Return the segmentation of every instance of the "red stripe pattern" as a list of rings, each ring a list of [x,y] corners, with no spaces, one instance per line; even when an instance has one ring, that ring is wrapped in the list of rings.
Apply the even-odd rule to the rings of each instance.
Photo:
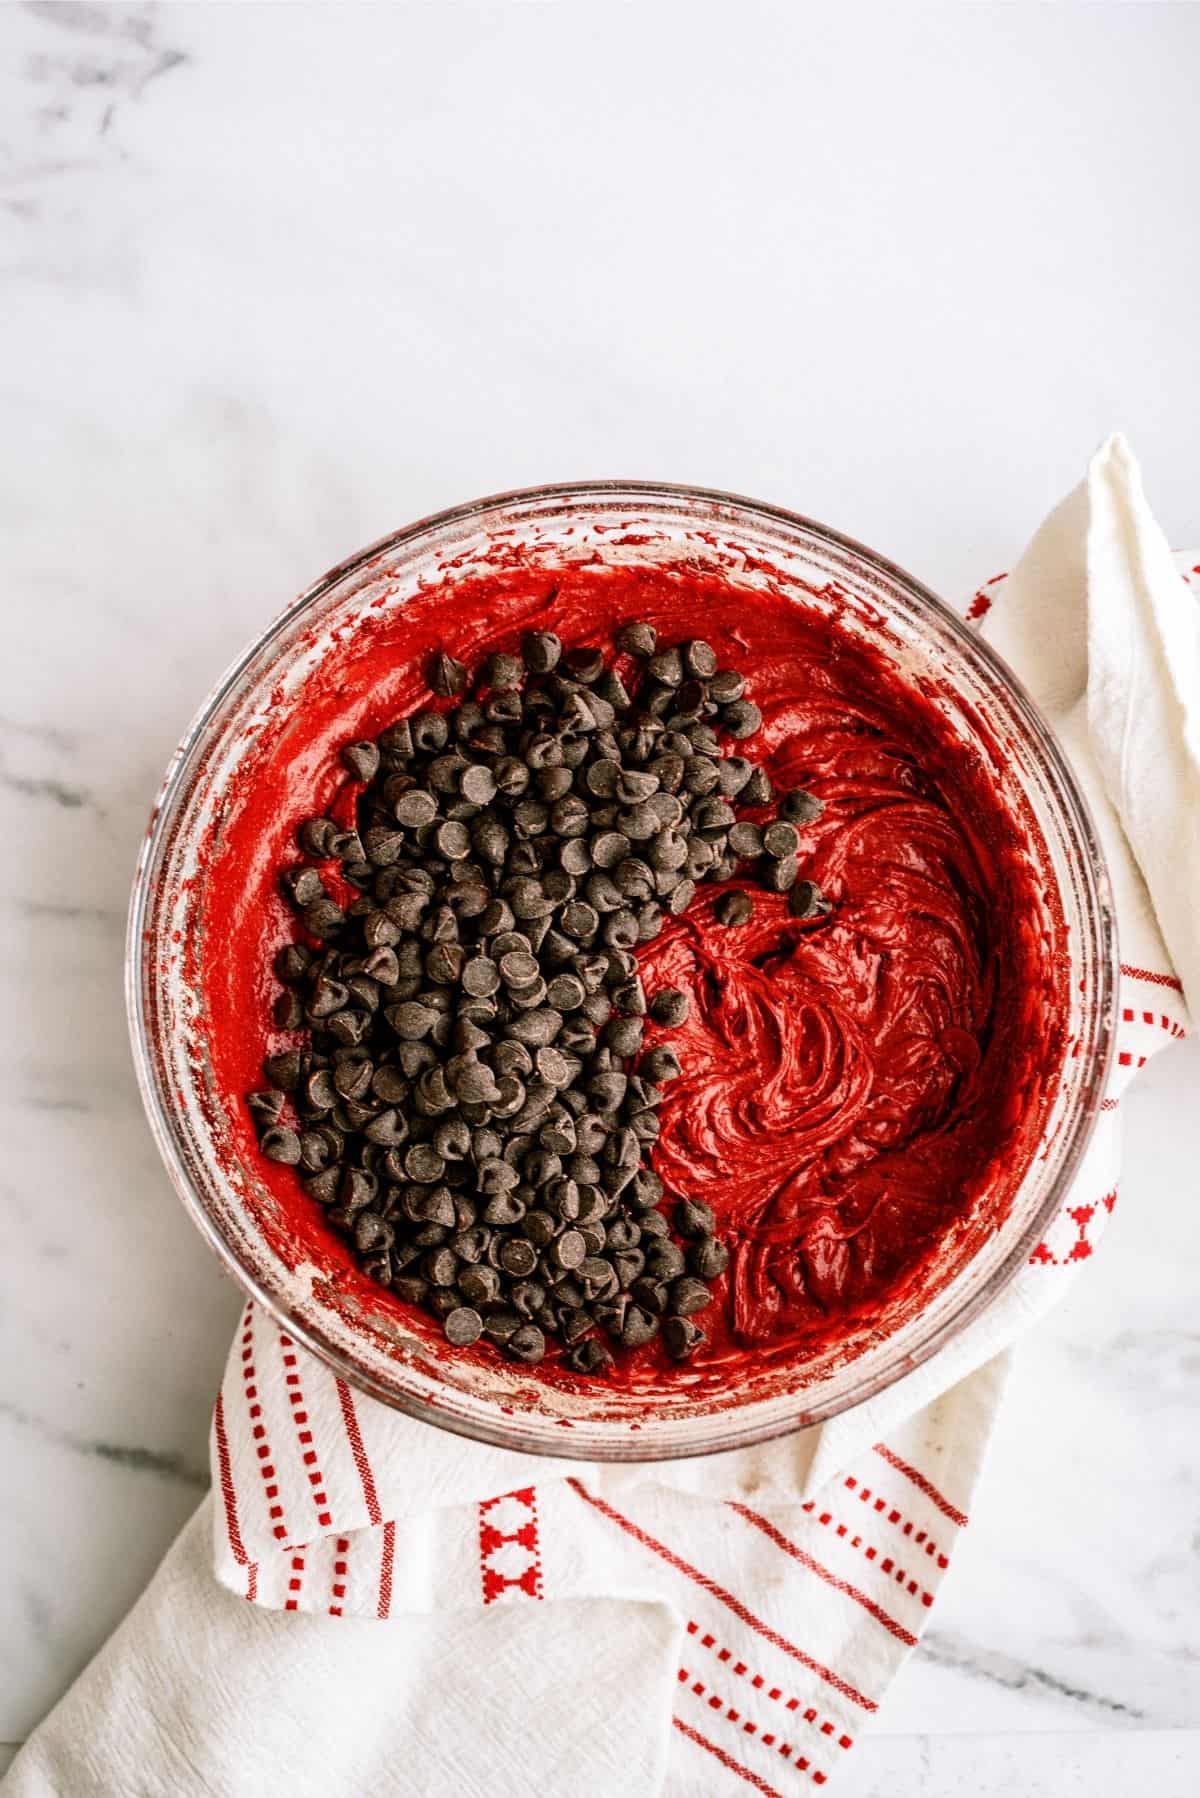
[[[342,1418],[354,1465],[358,1473],[369,1520],[372,1525],[381,1524],[382,1516],[372,1467],[364,1447],[354,1399],[346,1382],[339,1377],[336,1382],[338,1399]]]
[[[390,1616],[393,1590],[396,1525],[395,1520],[390,1520],[383,1525],[381,1533],[381,1549],[378,1604],[376,1613],[379,1620],[385,1620]]]
[[[760,1730],[758,1725],[719,1695],[708,1688],[702,1680],[693,1678],[687,1668],[681,1667],[678,1672],[679,1685],[687,1688],[693,1696],[705,1700],[709,1710],[718,1714],[723,1720],[736,1726],[745,1735],[758,1738],[764,1746],[774,1749],[785,1760],[802,1772],[808,1772],[814,1783],[824,1784],[827,1776],[822,1770],[813,1769],[808,1756],[794,1750],[791,1742],[780,1742],[774,1732]],[[738,1768],[744,1777],[748,1772],[746,1768]]]
[[[540,1600],[543,1596],[541,1553],[535,1488],[527,1487],[481,1502],[478,1507],[479,1564],[482,1595],[485,1607],[499,1600],[526,1598]]]
[[[254,1454],[263,1484],[272,1537],[281,1544],[288,1539],[277,1471],[273,1462],[267,1435],[263,1402],[259,1394],[254,1342],[255,1309],[249,1304],[245,1312],[240,1349],[240,1357],[247,1418],[249,1422]]]
[[[290,1338],[281,1332],[279,1341],[284,1369],[284,1382],[297,1435],[298,1447],[309,1485],[319,1528],[328,1529],[332,1523],[328,1499],[324,1489],[311,1421],[305,1406],[301,1385],[298,1355]]]
[[[910,1646],[916,1646],[917,1637],[888,1613],[860,1588],[836,1575],[805,1550],[785,1537],[766,1517],[744,1505],[734,1502],[729,1507],[759,1530],[781,1550],[822,1580],[849,1598],[899,1640]]]
[[[739,1779],[769,1798],[781,1798],[781,1794],[764,1779],[692,1727],[676,1715],[673,1719],[674,1727],[687,1738],[698,1746]]]
[[[989,579],[973,596],[967,607],[965,615],[968,621],[976,624],[981,623],[990,611],[993,603],[995,589],[1008,578],[1007,572],[1000,572]]]
[[[584,1500],[649,1551],[657,1555],[692,1581],[771,1645],[793,1659],[854,1704],[870,1712],[878,1708],[876,1701],[859,1691],[855,1686],[782,1635],[752,1612],[737,1596],[697,1568],[598,1496],[590,1493],[574,1478],[567,1483]]]
[[[236,1493],[232,1476],[231,1461],[224,1415],[223,1393],[218,1392],[214,1408],[214,1438],[218,1459],[218,1482],[222,1496],[228,1541],[236,1563],[246,1571],[247,1599],[253,1602],[257,1595],[257,1566],[250,1560],[242,1540],[237,1512]]]
[[[1136,980],[1172,991],[1182,995],[1183,989],[1181,980],[1171,973],[1121,964],[1120,973],[1126,978]]]
[[[329,1614],[333,1616],[343,1616],[347,1587],[347,1579],[349,1568],[350,1538],[340,1535],[335,1541],[333,1570],[333,1577],[330,1589]]]
[[[960,1528],[968,1527],[969,1517],[945,1497],[925,1474],[904,1460],[884,1443],[874,1444],[874,1452],[905,1478],[931,1502],[937,1510]]]
[[[743,1661],[736,1659],[732,1650],[721,1644],[711,1631],[704,1631],[694,1620],[688,1619],[686,1626],[688,1634],[696,1639],[700,1646],[712,1652],[717,1660],[728,1667],[735,1677],[747,1680],[755,1691],[764,1692],[772,1703],[781,1704],[788,1714],[817,1729],[825,1736],[837,1739],[838,1746],[844,1750],[853,1746],[852,1738],[845,1734],[838,1735],[836,1725],[827,1718],[823,1718],[814,1707],[803,1708],[803,1700],[796,1696],[786,1694],[782,1688],[770,1685],[761,1673],[755,1671]]]
[[[1045,1241],[1039,1243],[1030,1256],[1031,1264],[1039,1266],[1062,1266],[1088,1259],[1094,1253],[1094,1245],[1089,1235],[1089,1228],[1098,1220],[1103,1221],[1115,1208],[1118,1193],[1115,1189],[1103,1196],[1098,1205],[1084,1204],[1065,1207],[1063,1215],[1074,1227],[1076,1233],[1065,1252],[1059,1254]]]

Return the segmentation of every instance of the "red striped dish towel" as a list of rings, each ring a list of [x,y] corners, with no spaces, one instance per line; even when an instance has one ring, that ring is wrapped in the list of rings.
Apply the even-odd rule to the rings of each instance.
[[[213,1492],[127,1625],[125,1650],[109,1647],[67,1701],[111,1783],[67,1782],[72,1794],[125,1789],[112,1768],[137,1765],[137,1792],[486,1794],[491,1798],[537,1790],[587,1798],[743,1798],[748,1789],[776,1798],[833,1780],[926,1624],[969,1510],[1015,1337],[1053,1304],[1093,1250],[1116,1201],[1121,1097],[1138,1067],[1188,1027],[1182,983],[1200,993],[1200,928],[1191,899],[1200,885],[1200,612],[1188,562],[1172,558],[1143,498],[1136,465],[1117,438],[1097,453],[1084,483],[1045,524],[1012,574],[987,583],[969,607],[1053,719],[1089,794],[1112,870],[1123,955],[1118,1044],[1102,1118],[1073,1190],[1025,1269],[992,1309],[940,1355],[871,1402],[813,1432],[711,1460],[624,1469],[531,1459],[436,1432],[350,1390],[252,1305],[245,1310],[214,1412]],[[60,1789],[37,1781],[63,1746],[52,1721],[13,1767],[13,1796]],[[187,1735],[187,1769],[155,1783],[171,1718]],[[196,1695],[217,1683],[225,1708],[205,1731],[195,1723]],[[291,1739],[272,1732],[279,1702],[301,1720]],[[347,1734],[345,1716],[361,1714],[370,1695],[369,1723]],[[205,1578],[202,1530],[219,1584]]]
[[[670,1788],[681,1792],[791,1789],[831,1778],[924,1625],[968,1507],[1005,1369],[996,1352],[1051,1303],[1092,1249],[1116,1200],[1120,1095],[1135,1070],[1187,1026],[1181,989],[1129,846],[1132,839],[1148,875],[1161,863],[1153,830],[1168,827],[1174,854],[1180,813],[1150,820],[1138,839],[1145,781],[1156,790],[1175,761],[1152,713],[1149,741],[1120,762],[1144,662],[1151,682],[1165,665],[1156,615],[1191,648],[1194,699],[1197,608],[1146,509],[1130,454],[1116,441],[1097,455],[1086,484],[1044,528],[1010,579],[987,586],[973,608],[1067,735],[1107,840],[1124,946],[1119,1044],[1103,1121],[1071,1198],[1005,1299],[962,1340],[879,1399],[818,1431],[741,1454],[652,1470],[536,1462],[438,1434],[354,1393],[248,1306],[217,1406],[213,1453],[224,1502],[215,1518],[216,1568],[225,1585],[267,1606],[373,1616],[620,1594],[667,1599],[683,1622],[674,1695]],[[1195,948],[1179,919],[1174,944],[1181,967]],[[1125,656],[1128,641],[1144,641],[1144,656]],[[1179,882],[1187,904],[1197,885]]]

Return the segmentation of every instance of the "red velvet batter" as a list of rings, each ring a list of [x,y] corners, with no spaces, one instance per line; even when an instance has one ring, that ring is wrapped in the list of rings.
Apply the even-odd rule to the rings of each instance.
[[[764,712],[764,729],[740,749],[766,764],[778,790],[803,785],[826,802],[822,818],[802,831],[801,868],[834,901],[831,916],[798,924],[782,899],[755,888],[753,922],[729,931],[712,921],[713,886],[640,954],[648,994],[669,983],[691,994],[691,1017],[675,1032],[652,1026],[646,1042],[673,1041],[684,1071],[667,1089],[654,1163],[669,1191],[706,1198],[734,1257],[702,1322],[712,1340],[683,1371],[657,1348],[620,1357],[616,1379],[728,1384],[748,1357],[796,1360],[827,1350],[864,1318],[883,1319],[928,1275],[932,1259],[997,1226],[1037,1143],[1061,1054],[1058,929],[1034,887],[1021,826],[1006,810],[986,762],[956,744],[939,712],[878,654],[811,609],[686,569],[625,571],[595,566],[549,575],[518,570],[434,589],[400,610],[368,616],[311,678],[303,701],[245,772],[215,840],[204,900],[203,976],[215,1077],[236,1147],[284,1208],[296,1260],[317,1261],[338,1284],[369,1285],[292,1173],[260,1157],[242,1096],[261,1081],[262,1054],[294,1040],[271,1030],[272,953],[297,927],[277,888],[278,867],[296,862],[294,829],[307,815],[354,807],[337,749],[431,700],[421,672],[437,644],[471,663],[495,648],[513,648],[526,628],[555,628],[568,643],[610,644],[617,623],[647,617],[667,644],[703,632]],[[572,1381],[554,1343],[540,1379]],[[409,1315],[410,1328],[440,1334],[432,1320]],[[399,1304],[373,1287],[372,1305]]]

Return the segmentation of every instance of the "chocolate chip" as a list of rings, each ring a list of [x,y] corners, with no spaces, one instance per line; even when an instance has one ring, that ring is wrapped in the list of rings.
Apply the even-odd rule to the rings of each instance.
[[[444,697],[454,696],[462,692],[467,685],[468,673],[466,666],[440,648],[431,658],[428,671],[429,686],[434,693]]]
[[[509,1336],[505,1345],[509,1354],[514,1358],[524,1363],[533,1364],[540,1362],[544,1358],[546,1345],[544,1333],[536,1324],[524,1323]]]
[[[278,978],[286,984],[298,984],[303,981],[313,961],[313,952],[301,944],[287,944],[275,957],[274,968]]]
[[[753,702],[741,699],[723,708],[721,722],[728,735],[740,740],[755,734],[761,726],[762,718],[760,710]]]
[[[460,1270],[457,1283],[459,1293],[473,1305],[485,1305],[494,1301],[500,1292],[501,1277],[498,1271],[489,1265],[478,1266],[470,1265]]]
[[[355,866],[365,866],[365,850],[357,832],[352,829],[336,833],[330,838],[329,847],[331,855]]]
[[[748,895],[740,889],[733,889],[722,894],[714,904],[714,915],[719,923],[726,927],[735,927],[743,925],[748,922],[753,912],[753,905]]]
[[[568,675],[574,680],[589,684],[597,680],[604,669],[604,659],[601,651],[593,647],[579,647],[568,650],[563,658]]]
[[[379,770],[380,760],[380,750],[374,742],[364,740],[347,745],[341,750],[341,758],[344,764],[356,779],[365,783],[372,781]]]
[[[559,1227],[558,1221],[547,1211],[538,1209],[529,1211],[524,1220],[523,1226],[527,1239],[538,1248],[544,1248],[552,1241]]]
[[[597,1254],[587,1256],[579,1267],[577,1276],[589,1303],[608,1300],[616,1296],[619,1285],[618,1274],[613,1263]]]
[[[681,1199],[675,1208],[674,1217],[675,1227],[681,1235],[693,1239],[712,1235],[715,1228],[715,1216],[711,1207],[703,1200]]]
[[[757,766],[752,769],[741,791],[741,798],[744,804],[758,806],[768,805],[773,800],[774,792],[770,779],[763,767]]]
[[[703,640],[696,639],[685,644],[683,651],[683,662],[687,673],[698,680],[707,681],[717,672],[717,656],[711,645]]]
[[[385,1065],[375,1070],[371,1080],[371,1089],[375,1096],[387,1105],[396,1105],[407,1099],[409,1091],[409,1084],[402,1071],[395,1066]],[[314,1075],[310,1088],[310,1098],[313,1086],[321,1076]]]
[[[338,835],[338,827],[326,817],[308,819],[299,827],[298,840],[305,853],[317,858],[330,858],[334,853],[333,844]],[[304,870],[290,879],[287,883],[294,901],[301,905],[321,896],[325,891],[318,874],[314,881],[307,877],[316,872],[312,870]]]
[[[722,670],[717,672],[709,679],[708,688],[710,699],[719,706],[725,706],[741,698],[745,690],[745,680],[736,670]]]
[[[631,1289],[638,1281],[644,1270],[645,1260],[644,1252],[637,1248],[623,1248],[611,1252],[611,1260],[618,1284],[622,1290]]]
[[[729,847],[739,858],[752,858],[762,853],[764,848],[763,834],[759,826],[750,822],[742,821],[735,824],[729,832]]]
[[[799,870],[798,858],[793,854],[788,854],[779,859],[767,858],[763,870],[763,884],[770,892],[781,893],[787,891],[796,883]]]
[[[641,1228],[631,1217],[620,1215],[608,1225],[607,1240],[609,1248],[613,1250],[624,1250],[636,1248],[641,1238]]]
[[[431,793],[420,789],[413,789],[403,794],[393,807],[393,814],[398,822],[408,830],[415,831],[433,822],[438,812],[437,802]]]
[[[395,1236],[394,1228],[374,1211],[366,1210],[356,1216],[354,1227],[355,1247],[360,1255],[366,1256],[391,1247]]]
[[[515,1236],[504,1242],[498,1252],[498,1258],[501,1269],[515,1278],[523,1278],[532,1273],[537,1265],[538,1257],[536,1248],[527,1240]]]
[[[485,682],[490,687],[502,691],[514,689],[519,686],[524,670],[522,662],[514,656],[503,653],[496,653],[489,658],[484,671]]]
[[[751,764],[743,758],[735,756],[721,758],[717,765],[719,791],[728,799],[742,795],[753,773]]]
[[[800,787],[788,791],[780,802],[779,811],[781,817],[796,824],[805,825],[816,821],[824,811],[824,802]]]
[[[667,898],[667,904],[674,918],[686,910],[696,896],[696,883],[692,881],[681,881],[671,892]]]
[[[729,1261],[729,1251],[725,1244],[712,1237],[706,1237],[690,1245],[688,1252],[688,1263],[690,1271],[699,1278],[706,1280],[715,1279],[726,1271]]]
[[[408,1135],[408,1126],[395,1108],[388,1108],[376,1116],[365,1126],[364,1134],[369,1141],[387,1148],[397,1147],[405,1141]]]
[[[651,1315],[658,1316],[665,1314],[668,1304],[668,1290],[666,1285],[638,1270],[629,1287],[630,1300]],[[644,1262],[644,1256],[639,1258]]]
[[[431,1291],[429,1283],[421,1276],[409,1274],[403,1274],[392,1277],[391,1290],[404,1301],[416,1305],[427,1303]]]
[[[578,901],[574,901],[564,906],[561,916],[561,926],[564,933],[578,941],[589,941],[595,934],[599,926],[599,915],[591,905]]]
[[[687,1276],[674,1281],[670,1288],[669,1303],[672,1315],[687,1317],[704,1308],[711,1302],[712,1294],[709,1288],[702,1280]]]
[[[478,1340],[483,1331],[483,1319],[477,1310],[467,1306],[457,1306],[445,1316],[443,1324],[444,1333],[448,1341],[455,1346],[462,1347],[471,1345]]]
[[[461,1264],[474,1265],[480,1262],[488,1250],[491,1239],[491,1232],[483,1225],[469,1225],[450,1238],[448,1245],[453,1251]]]
[[[522,642],[522,655],[526,668],[532,673],[540,675],[548,674],[556,668],[562,653],[561,639],[553,632],[537,631],[526,634]]]
[[[513,1307],[523,1317],[535,1321],[540,1315],[547,1302],[548,1293],[545,1284],[535,1279],[520,1279],[511,1288],[510,1296]]]
[[[564,1341],[569,1347],[577,1343],[594,1329],[594,1316],[584,1309],[573,1310],[564,1308],[561,1312],[561,1334]]]
[[[656,1022],[667,1027],[675,1027],[683,1023],[689,1015],[690,1003],[687,995],[678,988],[666,987],[659,990],[649,1002],[649,1014]]]
[[[447,1247],[433,1248],[426,1256],[422,1264],[422,1271],[433,1286],[449,1287],[454,1284],[459,1266],[458,1261],[452,1250]]]
[[[438,853],[448,861],[463,860],[469,855],[471,846],[470,832],[464,822],[452,819],[440,823],[436,828],[433,840]]]
[[[630,1304],[625,1314],[621,1335],[622,1344],[628,1348],[640,1347],[652,1340],[660,1329],[660,1319],[652,1313],[635,1304]]]
[[[806,920],[826,915],[832,910],[831,903],[823,893],[817,883],[810,880],[800,880],[792,887],[789,898],[789,911],[796,918]]]
[[[646,1253],[645,1264],[647,1274],[654,1280],[667,1282],[677,1279],[685,1273],[686,1261],[683,1250],[667,1238],[652,1243]]]
[[[484,1319],[483,1332],[489,1339],[499,1344],[507,1344],[522,1326],[522,1319],[516,1311],[508,1308],[500,1308],[489,1313]]]
[[[552,1009],[539,1007],[525,1012],[514,1019],[507,1027],[507,1034],[513,1039],[529,1046],[544,1046],[552,1042],[562,1028],[562,1018],[560,1013]]]
[[[662,1326],[663,1341],[667,1352],[674,1360],[681,1361],[688,1359],[706,1339],[704,1331],[684,1316],[672,1315],[665,1319]]]
[[[252,1092],[247,1096],[247,1104],[257,1123],[263,1126],[269,1126],[279,1118],[285,1103],[285,1095],[283,1091],[271,1089],[266,1091]]]
[[[284,1093],[293,1092],[299,1083],[304,1069],[304,1060],[299,1051],[290,1050],[268,1057],[264,1060],[263,1069],[270,1083]]]
[[[628,654],[644,659],[654,656],[657,646],[657,633],[653,626],[644,622],[630,622],[620,628],[616,634],[615,640],[618,648]]]
[[[550,1249],[550,1253],[556,1265],[561,1269],[569,1270],[579,1267],[586,1258],[586,1244],[581,1233],[577,1230],[569,1229],[556,1239]]]
[[[405,1001],[385,1009],[387,1020],[398,1037],[411,1041],[419,1040],[427,1035],[435,1020],[437,1014],[425,1005],[417,1001]]]
[[[547,896],[541,881],[529,875],[512,880],[507,892],[508,900],[518,921],[536,920],[549,914],[554,908],[554,900]]]
[[[569,1363],[575,1371],[590,1376],[609,1372],[614,1367],[614,1358],[607,1348],[596,1337],[592,1336],[576,1344],[571,1350],[568,1356]]]
[[[483,1211],[484,1222],[494,1228],[508,1228],[520,1224],[525,1215],[526,1208],[524,1202],[512,1192],[498,1192],[489,1197]]]
[[[776,821],[766,826],[762,834],[762,847],[766,854],[778,860],[794,857],[798,849],[799,839],[798,833],[792,824],[784,821]]]
[[[304,925],[310,934],[323,941],[337,935],[345,921],[344,912],[331,900],[325,897],[304,908],[302,915]]]
[[[277,1126],[267,1128],[260,1137],[260,1146],[265,1156],[279,1164],[292,1166],[297,1165],[301,1158],[301,1143],[299,1134],[288,1126]]]
[[[488,805],[496,795],[497,790],[495,778],[490,768],[483,764],[470,764],[463,770],[459,788],[462,799],[473,805],[484,806]]]
[[[334,1067],[331,1078],[333,1086],[342,1099],[348,1103],[359,1103],[366,1100],[371,1091],[374,1077],[371,1061],[346,1057]]]
[[[562,839],[582,838],[588,831],[590,815],[587,806],[581,798],[569,793],[553,805],[549,818],[550,828]]]
[[[325,896],[325,890],[320,874],[314,869],[308,867],[290,871],[283,876],[283,885],[295,905],[302,909],[322,900]],[[317,820],[305,825],[305,831],[315,827],[334,829],[327,820]],[[315,853],[324,853],[320,849]]]
[[[405,848],[404,832],[381,825],[368,828],[363,839],[366,853],[371,864],[378,869],[392,866],[398,861]]]
[[[566,872],[577,878],[586,874],[593,866],[591,849],[587,841],[581,836],[564,840],[559,851],[560,866]]]
[[[464,990],[475,997],[485,997],[497,991],[501,981],[501,972],[494,961],[482,954],[473,957],[464,964],[461,975],[461,980]]]
[[[647,670],[652,679],[664,687],[673,689],[680,686],[684,677],[684,667],[683,658],[678,648],[670,648],[651,657],[647,666]]]
[[[627,837],[618,831],[603,831],[593,839],[591,845],[591,863],[598,869],[609,871],[615,868],[631,854],[631,845]]]

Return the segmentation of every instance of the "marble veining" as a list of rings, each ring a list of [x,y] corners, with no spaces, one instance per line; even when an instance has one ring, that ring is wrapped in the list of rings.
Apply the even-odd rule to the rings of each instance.
[[[189,1462],[179,1454],[163,1453],[141,1445],[113,1442],[53,1428],[44,1418],[39,1418],[4,1400],[0,1400],[0,1416],[19,1428],[37,1432],[43,1439],[84,1457],[93,1456],[131,1472],[148,1474],[179,1482],[202,1492],[210,1485],[207,1457],[201,1456]]]
[[[637,57],[602,6],[200,6],[39,1],[0,9],[1,538],[4,546],[0,699],[0,1767],[131,1603],[205,1483],[209,1406],[240,1303],[179,1207],[142,1119],[124,1028],[121,961],[129,881],[163,766],[204,693],[265,620],[324,567],[404,520],[475,494],[553,477],[606,473],[698,480],[790,503],[880,546],[943,592],[964,595],[1012,557],[1108,428],[1129,432],[1173,540],[1200,544],[1192,422],[1200,412],[1193,311],[1198,265],[1187,176],[1200,157],[1196,9],[971,9],[873,21],[871,55],[848,15],[769,13],[772,44],[698,0],[682,33],[656,8],[638,9]],[[1141,1784],[1179,1798],[1200,1780],[1200,1363],[1197,1043],[1158,1057],[1126,1102],[1127,1168],[1104,1248],[1019,1356],[981,1494],[927,1636],[844,1775],[847,1794],[1118,1794]],[[1141,245],[1112,280],[1112,245]]]

